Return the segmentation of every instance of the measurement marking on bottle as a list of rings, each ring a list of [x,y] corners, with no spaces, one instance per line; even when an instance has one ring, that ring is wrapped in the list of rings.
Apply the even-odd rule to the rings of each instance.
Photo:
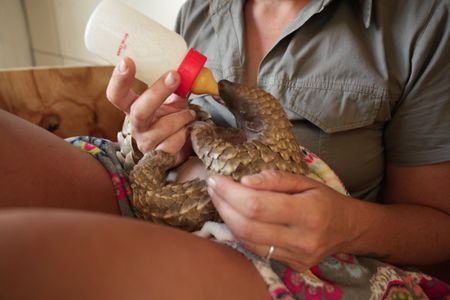
[[[126,31],[121,41],[117,50],[116,55],[119,56],[122,54],[123,50],[125,50],[127,48],[127,44],[126,43],[129,35]]]

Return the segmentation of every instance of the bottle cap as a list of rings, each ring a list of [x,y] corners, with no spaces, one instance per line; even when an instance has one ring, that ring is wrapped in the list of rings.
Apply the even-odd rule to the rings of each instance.
[[[190,93],[193,84],[200,71],[203,67],[207,59],[207,57],[202,54],[194,49],[190,48],[177,70],[181,78],[181,82],[175,93],[180,96],[185,97]]]

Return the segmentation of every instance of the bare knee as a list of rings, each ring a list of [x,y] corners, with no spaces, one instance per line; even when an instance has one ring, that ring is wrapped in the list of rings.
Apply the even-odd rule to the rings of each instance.
[[[103,214],[56,210],[29,210],[25,211],[5,210],[0,213],[0,281],[2,285],[0,292],[0,299],[23,299],[35,297],[45,299],[178,299],[182,298],[229,299],[245,298],[256,299],[265,299],[269,297],[264,283],[252,265],[240,254],[227,247],[170,228]],[[173,282],[177,282],[177,289],[173,288]]]
[[[112,182],[110,176],[104,167],[93,157],[77,149],[62,139],[24,120],[0,110],[0,139],[6,143],[8,147],[0,147],[0,180],[3,184],[0,194],[0,207],[53,207],[79,209],[98,211],[113,213],[119,213]]]
[[[107,227],[121,218],[98,213],[88,213],[76,211],[55,209],[6,209],[0,211],[0,299],[127,299],[127,289],[120,288],[120,281],[122,276],[126,276],[126,262],[125,253],[121,253],[120,237],[116,239],[118,247],[114,247],[112,230]]]

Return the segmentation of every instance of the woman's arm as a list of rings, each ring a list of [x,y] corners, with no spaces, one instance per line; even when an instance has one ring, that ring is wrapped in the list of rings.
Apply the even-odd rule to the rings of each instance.
[[[355,250],[361,253],[374,252],[382,256],[388,261],[399,264],[413,264],[418,265],[434,263],[450,259],[450,181],[450,162],[429,165],[409,167],[388,164],[386,171],[384,198],[387,205],[363,205],[362,210],[367,217],[366,221],[362,220],[367,226],[363,234],[354,244]]]
[[[286,263],[299,270],[316,264],[325,256],[339,252],[368,255],[396,264],[423,265],[447,260],[450,255],[450,240],[448,232],[450,227],[449,205],[447,201],[450,189],[447,178],[450,174],[450,162],[428,166],[404,168],[388,166],[386,197],[390,197],[389,204],[378,204],[366,202],[344,196],[322,184],[305,177],[281,172],[267,171],[255,176],[244,177],[240,185],[220,176],[215,176],[209,179],[209,190],[214,202],[222,217],[236,237],[252,250],[263,256],[267,254],[269,244],[276,247],[273,257]]]

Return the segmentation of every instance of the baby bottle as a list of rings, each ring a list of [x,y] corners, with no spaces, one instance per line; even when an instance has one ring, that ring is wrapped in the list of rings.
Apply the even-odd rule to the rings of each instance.
[[[103,0],[95,9],[89,19],[85,32],[85,43],[88,50],[115,65],[124,57],[129,57],[136,62],[136,78],[150,85],[164,73],[170,70],[177,70],[181,78],[181,83],[175,93],[186,98],[192,92],[196,94],[203,94],[218,95],[218,87],[210,70],[204,67],[207,58],[199,52],[192,48],[188,49],[185,40],[178,34],[170,30],[119,0]]]

